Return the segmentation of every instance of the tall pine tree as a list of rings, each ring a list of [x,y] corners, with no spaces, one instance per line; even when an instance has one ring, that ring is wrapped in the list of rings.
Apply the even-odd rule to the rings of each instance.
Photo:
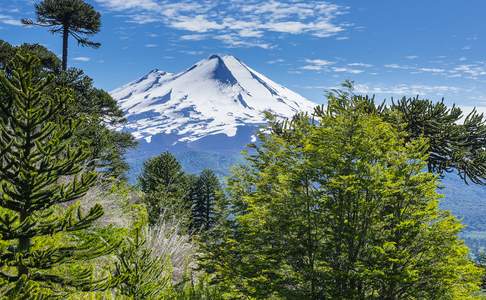
[[[8,292],[13,292],[21,285],[28,285],[48,294],[56,290],[89,290],[102,287],[105,281],[95,282],[92,272],[81,265],[71,268],[72,264],[92,259],[108,253],[112,250],[110,246],[102,246],[93,239],[80,241],[72,235],[90,227],[103,213],[101,205],[95,205],[86,212],[74,204],[66,209],[66,204],[82,197],[94,183],[96,176],[88,162],[89,154],[84,147],[74,142],[73,137],[81,121],[64,118],[62,112],[73,99],[71,91],[60,89],[50,89],[54,77],[38,76],[41,68],[38,58],[17,56],[10,73],[0,72],[0,232],[2,243],[0,259],[0,280],[3,286],[13,286]],[[47,243],[45,239],[61,236],[58,243]]]

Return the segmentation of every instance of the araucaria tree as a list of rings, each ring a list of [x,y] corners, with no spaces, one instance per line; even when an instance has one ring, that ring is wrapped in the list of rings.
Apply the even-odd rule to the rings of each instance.
[[[160,218],[170,214],[177,217],[184,226],[188,226],[190,221],[191,204],[187,197],[188,192],[187,181],[187,177],[177,159],[170,152],[164,152],[158,156],[151,158],[144,163],[142,173],[138,179],[141,189],[145,194],[145,200],[149,215],[150,224],[156,224]]]
[[[36,25],[49,28],[49,31],[55,34],[59,33],[62,34],[63,43],[62,50],[62,69],[67,71],[68,49],[68,40],[71,35],[78,43],[78,45],[96,48],[100,47],[100,43],[94,42],[88,39],[89,36],[98,33],[101,25],[100,14],[95,11],[93,7],[82,0],[44,0],[39,3],[35,4],[37,18],[37,22],[23,18],[22,22],[27,25]]]
[[[73,89],[76,101],[72,102],[62,113],[66,117],[75,119],[82,118],[86,120],[83,126],[78,129],[75,141],[86,141],[90,146],[91,158],[94,162],[101,178],[123,178],[128,168],[128,164],[124,161],[123,157],[128,148],[134,147],[136,143],[130,133],[117,131],[113,128],[119,127],[126,122],[122,111],[118,106],[116,101],[106,92],[95,87],[92,80],[81,70],[71,68],[65,72],[61,72],[61,62],[55,54],[38,44],[24,44],[15,47],[5,42],[0,40],[0,68],[9,72],[9,62],[18,54],[35,56],[40,59],[44,75],[51,74],[55,75],[55,82],[49,86],[52,90],[61,87],[67,87]]]
[[[209,230],[214,225],[216,216],[215,211],[215,207],[220,197],[223,197],[219,180],[212,170],[206,169],[199,175],[191,187],[192,193],[191,201],[192,203],[192,221],[191,225],[194,230]]]
[[[458,106],[447,107],[443,101],[435,103],[426,99],[404,97],[398,101],[394,102],[382,112],[388,122],[402,126],[407,133],[407,141],[423,137],[428,139],[429,154],[427,158],[427,167],[429,171],[441,175],[446,172],[457,172],[465,182],[486,185],[486,118],[475,110],[465,116],[463,112]]]
[[[27,285],[35,287],[42,293],[50,295],[55,291],[99,289],[104,282],[96,282],[89,268],[83,268],[82,263],[73,268],[73,264],[98,257],[111,251],[110,246],[100,246],[95,239],[76,239],[75,234],[90,227],[103,213],[101,205],[95,205],[85,212],[76,204],[66,207],[67,204],[82,197],[94,183],[96,176],[87,159],[89,155],[84,147],[73,139],[76,127],[80,125],[80,120],[67,119],[61,113],[73,99],[71,91],[60,89],[51,90],[52,76],[39,76],[41,68],[38,58],[16,56],[11,72],[0,72],[0,269],[0,280],[2,287],[11,286],[8,290],[11,297],[16,292],[28,292],[21,287]],[[53,238],[58,242],[50,243]]]
[[[240,191],[231,195],[229,207],[238,208],[231,224],[219,244],[228,245],[212,259],[219,262],[212,274],[235,299],[243,295],[261,299],[467,299],[478,288],[481,271],[468,259],[468,249],[458,237],[461,225],[453,216],[438,208],[437,179],[433,174],[425,172],[428,146],[425,139],[419,139],[406,143],[404,134],[382,119],[374,109],[370,110],[369,99],[350,95],[339,97],[330,94],[328,108],[318,111],[312,116],[298,115],[291,122],[281,123],[272,120],[270,132],[260,134],[260,142],[249,154],[249,167],[241,169],[229,182],[230,191]]]

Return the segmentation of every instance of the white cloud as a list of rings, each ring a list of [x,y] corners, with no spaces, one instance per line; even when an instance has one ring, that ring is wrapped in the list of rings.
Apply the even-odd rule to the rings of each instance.
[[[207,38],[207,35],[201,34],[191,34],[187,35],[184,35],[180,36],[180,39],[184,40],[195,41],[203,40]]]
[[[6,15],[4,15],[0,14],[0,23],[8,25],[17,26],[22,26],[22,24],[19,19],[16,19],[10,16]]]
[[[373,66],[371,64],[361,63],[350,63],[345,66],[338,66],[336,62],[322,59],[306,59],[305,62],[307,64],[300,68],[301,70],[314,71],[331,71],[337,73],[342,73],[359,74],[365,71],[357,68],[368,68]]]
[[[300,68],[303,70],[314,71],[320,71],[322,70],[327,69],[328,66],[335,64],[336,63],[328,60],[320,59],[306,59],[305,61],[306,63],[307,64]]]
[[[204,54],[204,51],[200,51],[186,50],[181,50],[180,52],[185,54],[192,55],[196,56]]]
[[[275,60],[271,60],[266,63],[268,64],[275,64],[282,63],[286,60],[282,59],[273,59]]]
[[[171,26],[177,29],[180,29],[188,31],[197,32],[201,32],[201,33],[213,30],[220,30],[225,28],[225,26],[213,21],[208,20],[205,16],[198,15],[194,17],[180,16],[178,20],[174,20],[171,24]]]
[[[334,64],[335,62],[330,61],[321,59],[306,59],[305,62],[311,64],[321,66],[326,66]]]
[[[98,2],[104,5],[108,8],[117,11],[121,11],[129,9],[137,9],[156,10],[160,8],[158,3],[154,1],[150,0],[95,0]]]
[[[459,75],[454,77],[460,77],[464,76],[469,78],[472,79],[476,79],[480,76],[482,76],[486,75],[486,67],[485,63],[481,63],[481,64],[477,63],[479,64],[464,64],[458,65],[448,72],[452,75]]]
[[[213,39],[219,40],[226,44],[230,47],[256,47],[264,49],[270,49],[274,47],[272,44],[268,43],[260,42],[256,41],[252,41],[245,39],[240,38],[238,35],[230,34],[222,34],[224,35],[219,35],[213,36]]]
[[[413,60],[418,58],[418,56],[416,55],[408,55],[410,56],[405,56],[406,59]]]
[[[89,62],[91,59],[89,57],[79,56],[81,57],[77,57],[73,58],[73,60],[81,62]]]
[[[269,33],[280,34],[304,34],[322,38],[329,37],[344,31],[348,25],[341,24],[336,21],[337,17],[347,12],[348,8],[325,1],[319,0],[314,1],[294,0],[271,0],[267,1],[255,0],[209,0],[181,0],[176,3],[170,0],[94,0],[113,11],[125,12],[132,22],[142,24],[160,22],[171,28],[189,32],[182,36],[183,39],[197,34],[206,33],[197,37],[204,39],[209,38],[219,40],[233,47],[258,47],[267,49],[273,47],[267,38]]]
[[[155,48],[159,46],[156,44],[146,44],[145,47],[148,48]]]
[[[306,65],[300,68],[303,70],[315,71],[319,71],[323,69],[323,67],[322,66],[314,65]]]
[[[459,93],[463,89],[457,87],[441,85],[432,85],[410,84],[400,84],[389,86],[372,86],[364,84],[357,84],[353,87],[355,87],[356,92],[366,94],[398,95],[400,96],[423,95],[443,96],[448,95],[454,93]]]
[[[429,68],[424,67],[420,68],[415,69],[420,72],[437,73],[443,73],[447,70],[439,68]]]
[[[348,68],[344,67],[334,67],[331,69],[335,72],[340,73],[344,73],[359,74],[364,72],[363,70],[353,69]]]
[[[486,77],[486,61],[477,61],[473,63],[469,64],[452,64],[440,60],[430,62],[437,65],[438,67],[410,65],[389,64],[384,65],[385,68],[399,70],[408,70],[412,74],[428,73],[436,75],[440,75],[444,76],[448,78],[458,78],[462,77],[475,80]],[[468,59],[465,57],[460,57],[458,61],[463,62]]]
[[[396,69],[401,69],[405,70],[410,69],[410,67],[397,64],[385,64],[384,66],[385,68]]]
[[[349,63],[348,66],[355,67],[361,67],[368,68],[373,66],[373,65],[365,63]]]

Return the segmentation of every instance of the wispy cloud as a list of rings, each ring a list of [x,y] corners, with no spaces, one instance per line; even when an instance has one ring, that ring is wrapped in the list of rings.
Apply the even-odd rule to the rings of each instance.
[[[364,72],[363,70],[347,68],[348,67],[334,67],[332,69],[334,72],[341,73],[359,74]]]
[[[413,74],[427,73],[435,75],[441,75],[450,78],[456,78],[461,77],[469,79],[477,80],[481,77],[486,77],[486,61],[477,61],[473,63],[469,64],[464,64],[463,62],[467,60],[464,56],[458,59],[461,63],[457,64],[446,64],[442,61],[438,61],[437,63],[441,63],[438,67],[410,65],[390,64],[385,64],[384,67],[388,69],[401,70],[406,70]]]
[[[202,40],[207,39],[207,35],[203,34],[187,34],[189,35],[184,35],[180,36],[180,40],[198,41]]]
[[[384,67],[387,68],[394,69],[398,69],[407,70],[411,68],[412,67],[397,64],[393,63],[394,64],[385,64]]]
[[[373,66],[372,64],[362,63],[349,63],[348,66],[355,67],[361,67],[368,68]]]
[[[300,69],[310,71],[327,71],[331,72],[340,73],[359,74],[364,72],[361,68],[368,68],[373,66],[371,64],[361,63],[349,63],[345,65],[337,65],[336,66],[337,62],[321,59],[305,59],[306,64]]]
[[[469,78],[472,79],[476,79],[481,76],[485,76],[486,74],[486,65],[483,61],[482,63],[470,64],[461,64],[456,66],[451,70],[448,72],[452,75],[461,75],[455,77],[460,77],[464,76]]]
[[[283,59],[275,59],[273,60],[267,61],[267,64],[276,64],[285,62],[285,60]]]
[[[155,48],[159,46],[156,44],[146,44],[145,47],[148,48]]]
[[[79,57],[77,57],[73,58],[73,60],[81,62],[89,62],[91,59],[89,57],[81,56]]]
[[[181,50],[180,52],[185,54],[197,56],[205,54],[204,53],[204,51],[200,51],[188,50]]]
[[[442,73],[446,72],[446,70],[441,68],[432,68],[423,67],[415,69],[419,72],[432,73]]]
[[[314,71],[319,71],[325,69],[329,66],[335,64],[335,62],[327,60],[321,59],[307,59],[305,60],[306,64],[301,69],[305,70]]]
[[[0,14],[0,23],[8,25],[18,26],[22,26],[22,24],[19,19],[17,19],[13,17],[6,15]]]
[[[309,35],[321,38],[329,37],[345,31],[346,25],[337,21],[338,16],[346,13],[348,8],[325,1],[281,0],[260,1],[256,0],[216,0],[212,1],[202,0],[191,1],[183,0],[176,2],[167,0],[95,0],[109,10],[126,13],[130,21],[141,24],[160,22],[172,28],[188,32],[180,38],[187,40],[216,39],[234,47],[258,47],[267,49],[273,47],[268,39],[269,34]]]
[[[441,85],[432,85],[410,84],[400,84],[389,86],[375,86],[364,84],[356,84],[354,88],[356,92],[366,94],[394,95],[404,96],[417,95],[423,95],[440,96],[449,95],[452,93],[458,93],[463,90],[457,87]]]

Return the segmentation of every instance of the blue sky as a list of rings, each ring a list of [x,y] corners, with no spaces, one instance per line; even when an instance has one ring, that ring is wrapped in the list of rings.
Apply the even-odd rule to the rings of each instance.
[[[214,53],[225,53],[234,55],[256,70],[316,102],[324,102],[324,92],[346,79],[355,80],[358,92],[374,94],[379,98],[409,96],[419,94],[439,101],[443,96],[449,104],[453,102],[465,107],[479,106],[486,110],[486,21],[486,0],[447,0],[425,1],[421,0],[325,1],[269,0],[207,0],[185,1],[149,0],[89,0],[102,14],[102,31],[92,39],[104,44],[99,50],[80,48],[71,40],[70,65],[84,69],[94,79],[97,86],[110,90],[139,77],[154,68],[174,72],[190,67],[193,63]],[[52,35],[42,28],[28,28],[20,26],[19,19],[25,17],[33,18],[33,0],[0,0],[0,38],[14,44],[25,42],[42,44],[59,55],[61,43],[60,37]]]

